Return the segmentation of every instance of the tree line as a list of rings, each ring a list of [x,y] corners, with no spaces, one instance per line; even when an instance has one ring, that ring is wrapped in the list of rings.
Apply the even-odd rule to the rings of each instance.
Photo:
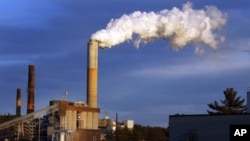
[[[168,128],[158,127],[143,126],[138,124],[135,124],[133,129],[129,129],[125,127],[124,128],[120,128],[118,127],[114,132],[110,131],[107,131],[106,137],[101,141],[168,141]]]

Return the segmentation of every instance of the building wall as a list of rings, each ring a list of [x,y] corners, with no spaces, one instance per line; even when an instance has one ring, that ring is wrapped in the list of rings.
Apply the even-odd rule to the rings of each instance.
[[[100,109],[99,108],[95,108],[89,107],[86,105],[72,102],[64,101],[66,100],[62,100],[58,101],[51,101],[50,103],[51,105],[55,104],[59,104],[59,110],[53,114],[52,113],[50,119],[49,117],[50,122],[49,120],[50,125],[48,135],[52,135],[54,131],[59,130],[63,132],[65,131],[69,131],[73,133],[73,139],[76,141],[88,140],[89,141],[99,141],[100,139],[100,131],[98,128],[98,115],[100,111]]]
[[[250,87],[248,87],[247,90],[247,112],[250,113]]]
[[[132,120],[126,120],[125,119],[124,124],[128,129],[133,129],[134,127],[134,121]]]
[[[184,141],[188,139],[195,141],[229,141],[229,129],[230,125],[235,124],[250,124],[250,114],[245,114],[241,115],[187,115],[169,116],[169,128],[170,126],[169,135],[170,141]]]
[[[73,138],[74,141],[100,141],[100,130],[90,130],[82,129],[78,129],[75,133],[74,137]]]

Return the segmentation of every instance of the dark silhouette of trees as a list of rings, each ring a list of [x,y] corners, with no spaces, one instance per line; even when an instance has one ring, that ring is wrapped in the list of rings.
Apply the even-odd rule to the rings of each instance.
[[[16,118],[18,116],[9,114],[7,115],[0,115],[0,124],[1,124],[8,121]]]
[[[206,111],[210,114],[237,114],[246,113],[247,109],[246,105],[244,105],[244,103],[245,99],[241,99],[241,97],[236,97],[237,93],[233,88],[227,88],[224,92],[225,100],[221,100],[221,104],[223,105],[218,105],[220,104],[216,101],[213,103],[208,104],[208,107],[212,109],[212,111],[208,110]]]
[[[102,141],[168,141],[168,128],[156,127],[144,126],[136,124],[135,125],[133,129],[129,129],[125,127],[123,128],[118,127],[115,132],[109,132],[106,134],[106,138]]]

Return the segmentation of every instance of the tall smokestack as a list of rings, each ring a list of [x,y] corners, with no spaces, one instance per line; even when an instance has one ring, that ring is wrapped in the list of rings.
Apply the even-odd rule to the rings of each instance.
[[[88,106],[93,108],[97,108],[97,95],[98,87],[97,89],[98,83],[98,41],[96,40],[90,40],[88,44],[88,53],[87,58],[88,62],[87,71],[87,102]]]
[[[21,116],[21,89],[19,88],[17,88],[16,99],[16,116],[19,116],[17,117]]]
[[[34,112],[34,106],[35,100],[34,102],[35,94],[35,66],[33,65],[29,65],[28,80],[28,88],[27,92],[28,94],[27,109],[27,114]]]

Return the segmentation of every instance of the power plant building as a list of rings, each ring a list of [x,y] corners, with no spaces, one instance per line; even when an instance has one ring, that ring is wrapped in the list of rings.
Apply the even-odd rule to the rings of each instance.
[[[21,89],[17,89],[16,110],[16,118],[6,122],[0,124],[0,140],[20,140],[18,139],[30,140],[59,141],[69,140],[80,141],[100,141],[100,130],[98,127],[98,116],[100,112],[100,108],[98,108],[98,104],[97,100],[98,94],[98,41],[94,40],[90,40],[88,44],[87,50],[87,82],[86,91],[87,103],[81,101],[75,102],[71,102],[64,100],[51,100],[48,106],[42,109],[35,111],[35,65],[29,65],[28,70],[28,78],[27,101],[27,115],[21,116]]]
[[[98,128],[98,117],[96,120],[95,116],[100,112],[100,108],[92,108],[83,102],[70,102],[63,100],[53,100],[55,101],[50,101],[50,106],[57,104],[58,106],[58,110],[53,113],[49,114],[48,119],[47,135],[48,139],[53,139],[53,138],[58,140],[63,138],[65,141],[68,137],[75,141],[79,141],[83,140],[90,141],[98,141],[100,138],[100,131]]]
[[[72,132],[73,140],[79,141],[83,140],[90,141],[96,141],[100,140],[100,131],[98,128],[98,116],[101,110],[97,106],[98,79],[98,42],[94,40],[90,40],[88,44],[87,65],[87,103],[81,102],[56,101],[51,101],[50,104],[51,105],[57,104],[59,109],[54,116],[49,117],[49,122],[53,123],[54,121],[58,121],[52,126],[47,128],[52,132],[47,134],[53,138],[61,138],[61,134],[70,136]]]

